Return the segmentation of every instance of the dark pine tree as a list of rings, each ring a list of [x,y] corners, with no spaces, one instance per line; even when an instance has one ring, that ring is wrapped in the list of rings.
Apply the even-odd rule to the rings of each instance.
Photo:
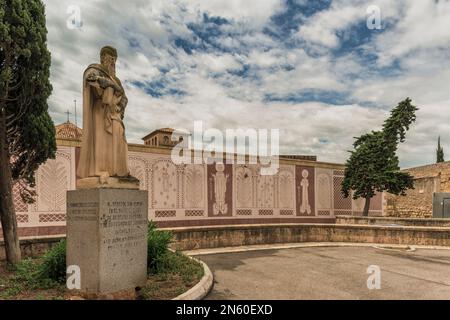
[[[46,33],[45,9],[41,0],[0,0],[0,62],[1,66],[0,83],[0,214],[7,261],[12,264],[16,264],[21,258],[20,249],[17,232],[17,225],[12,193],[12,187],[14,183],[21,183],[21,197],[27,202],[33,202],[34,175],[37,167],[49,158],[54,158],[56,147],[54,125],[48,113],[47,99],[52,91],[52,87],[49,81],[49,71],[51,60],[46,41]]]
[[[413,178],[407,173],[400,171],[398,158],[396,154],[398,143],[405,141],[405,135],[410,126],[416,119],[415,112],[417,108],[411,104],[411,99],[408,98],[401,102],[391,111],[390,116],[384,123],[381,131],[376,131],[363,135],[356,139],[353,145],[354,149],[346,163],[345,176],[342,185],[342,193],[346,198],[353,192],[353,198],[357,199],[361,197],[365,199],[363,215],[368,216],[371,198],[378,192],[386,191],[398,195],[404,195],[407,189],[413,188]]]
[[[440,135],[438,138],[438,144],[436,152],[436,161],[437,163],[444,162],[444,151],[440,143]]]

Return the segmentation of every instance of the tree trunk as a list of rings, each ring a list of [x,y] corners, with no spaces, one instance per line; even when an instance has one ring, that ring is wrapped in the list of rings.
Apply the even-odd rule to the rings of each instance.
[[[7,262],[14,265],[18,263],[21,259],[21,255],[19,241],[17,233],[17,224],[12,192],[12,182],[10,162],[7,142],[6,137],[6,126],[4,113],[0,115],[0,217],[2,228]]]
[[[363,213],[362,215],[366,217],[368,217],[369,213],[369,212],[371,197],[366,197],[365,199],[365,203]]]

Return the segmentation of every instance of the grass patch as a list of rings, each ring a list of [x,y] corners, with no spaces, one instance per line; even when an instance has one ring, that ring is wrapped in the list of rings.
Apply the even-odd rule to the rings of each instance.
[[[180,252],[174,252],[169,250],[169,245],[172,240],[173,234],[169,231],[165,231],[157,230],[156,225],[150,221],[148,228],[148,280],[146,285],[141,292],[141,298],[153,300],[171,299],[187,291],[200,281],[204,273],[203,266],[198,262],[184,255]]]
[[[5,262],[0,263],[0,299],[13,300],[34,300],[63,299],[65,294],[65,286],[57,281],[43,277],[40,268],[42,264],[42,259],[34,259],[28,258],[23,260],[14,268],[8,267]]]
[[[180,252],[174,252],[167,250],[164,255],[160,256],[158,266],[159,264],[159,269],[154,272],[149,272],[148,280],[146,285],[141,292],[142,299],[155,300],[160,300],[171,299],[187,291],[200,281],[204,274],[203,266],[198,262],[184,255]]]

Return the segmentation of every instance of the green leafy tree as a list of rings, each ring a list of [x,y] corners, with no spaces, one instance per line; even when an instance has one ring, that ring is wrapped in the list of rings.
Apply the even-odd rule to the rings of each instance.
[[[0,81],[0,215],[5,245],[6,256],[9,263],[16,264],[21,258],[17,232],[17,225],[12,194],[12,187],[14,183],[21,183],[21,196],[27,202],[33,202],[34,175],[37,167],[49,158],[54,158],[56,147],[54,125],[48,113],[47,99],[52,91],[52,87],[49,81],[49,71],[51,60],[46,43],[46,29],[44,4],[39,0],[0,0],[0,62],[1,66]]]
[[[342,185],[342,193],[347,198],[353,190],[353,198],[357,199],[361,197],[365,199],[363,215],[368,216],[371,198],[378,192],[386,191],[393,194],[400,195],[405,195],[405,191],[413,187],[413,177],[405,172],[401,172],[399,166],[399,160],[396,154],[398,143],[404,142],[406,134],[410,126],[416,119],[415,112],[417,108],[411,104],[411,99],[408,98],[401,102],[391,111],[390,116],[384,123],[381,131],[373,131],[356,138],[354,145],[354,149],[346,163],[345,176]]]
[[[438,144],[436,152],[436,156],[437,160],[436,161],[437,163],[444,162],[444,151],[440,143],[440,135],[438,138]]]

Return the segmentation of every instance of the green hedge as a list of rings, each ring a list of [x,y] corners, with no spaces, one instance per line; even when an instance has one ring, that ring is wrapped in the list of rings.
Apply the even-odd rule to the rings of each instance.
[[[152,221],[150,221],[148,227],[148,250],[147,265],[149,273],[155,274],[163,272],[166,268],[167,260],[167,254],[169,245],[172,240],[172,234],[170,231],[166,231],[156,230],[156,224]]]
[[[42,263],[38,266],[38,273],[42,279],[50,279],[59,283],[64,283],[66,280],[66,241],[67,240],[63,239],[56,245],[46,252],[42,259]]]

